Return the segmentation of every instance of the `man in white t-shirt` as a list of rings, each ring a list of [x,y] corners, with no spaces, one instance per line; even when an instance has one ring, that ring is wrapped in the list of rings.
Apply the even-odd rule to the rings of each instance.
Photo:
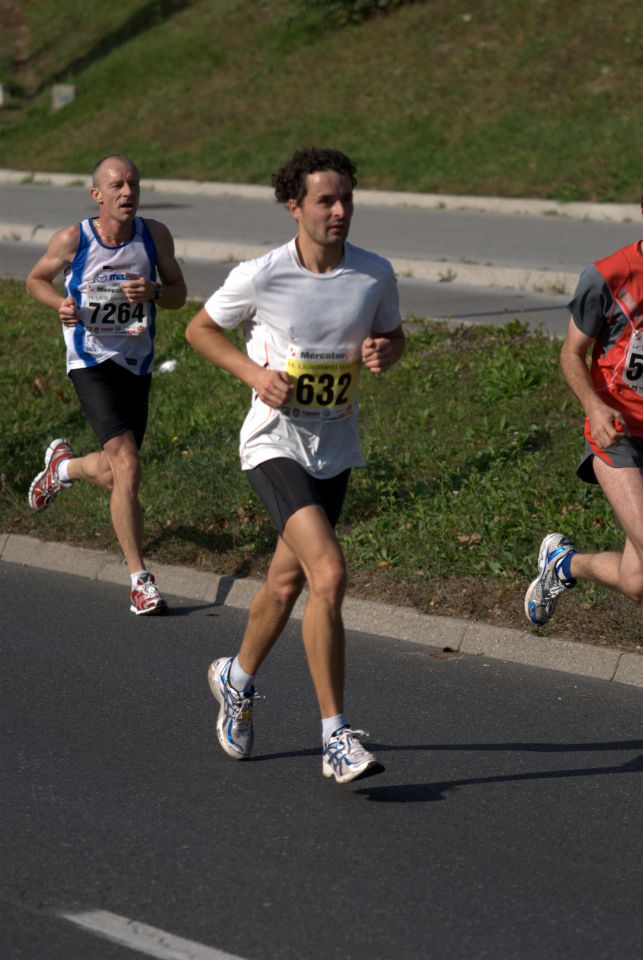
[[[286,205],[297,225],[297,237],[259,259],[239,264],[191,321],[186,334],[190,343],[215,365],[233,374],[252,388],[252,404],[240,433],[241,468],[268,508],[280,537],[264,584],[255,596],[237,657],[217,658],[209,668],[209,684],[220,705],[216,731],[223,750],[234,759],[247,759],[253,746],[252,711],[255,674],[284,628],[305,582],[309,590],[302,626],[303,641],[322,719],[323,774],[342,783],[383,771],[383,766],[359,742],[365,732],[352,729],[343,710],[345,632],[341,612],[347,577],[346,562],[334,532],[342,507],[351,468],[364,465],[358,437],[358,381],[362,365],[375,375],[389,370],[404,352],[405,339],[401,325],[396,281],[390,262],[346,242],[352,216],[356,166],[340,151],[312,148],[296,152],[272,178],[277,200]],[[241,323],[245,324],[246,352],[239,350],[224,333]]]

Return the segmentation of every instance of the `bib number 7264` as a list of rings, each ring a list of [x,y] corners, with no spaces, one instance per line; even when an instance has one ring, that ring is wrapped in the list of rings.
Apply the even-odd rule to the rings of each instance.
[[[147,328],[147,312],[144,303],[129,303],[118,284],[88,284],[83,320],[84,324],[90,332],[100,336],[139,335]]]

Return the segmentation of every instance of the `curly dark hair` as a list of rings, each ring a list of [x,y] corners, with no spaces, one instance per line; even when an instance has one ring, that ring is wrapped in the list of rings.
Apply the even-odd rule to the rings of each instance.
[[[307,192],[306,181],[306,176],[312,173],[329,170],[348,175],[354,188],[357,182],[356,178],[357,166],[343,153],[336,150],[311,147],[296,151],[291,158],[282,165],[277,172],[272,175],[272,183],[277,201],[281,203],[286,203],[291,199],[295,199],[298,205],[302,202]]]

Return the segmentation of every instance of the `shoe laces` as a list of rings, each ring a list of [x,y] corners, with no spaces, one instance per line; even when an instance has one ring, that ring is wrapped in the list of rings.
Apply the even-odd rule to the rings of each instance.
[[[244,710],[252,709],[252,706],[255,700],[264,699],[254,688],[248,693],[238,692],[229,682],[225,684],[227,707],[227,712],[236,724],[238,721],[249,722],[252,715],[243,717]]]
[[[351,754],[355,756],[368,753],[359,741],[363,738],[367,738],[371,735],[366,731],[349,727],[345,727],[331,737],[327,745],[327,749],[335,741],[336,744],[341,745],[341,749],[344,754]]]
[[[142,577],[138,579],[135,589],[148,597],[156,598],[159,594],[158,589],[153,579],[149,576]]]

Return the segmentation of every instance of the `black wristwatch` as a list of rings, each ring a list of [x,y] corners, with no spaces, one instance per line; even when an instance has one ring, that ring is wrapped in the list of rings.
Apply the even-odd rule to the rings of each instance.
[[[154,302],[159,300],[162,294],[162,286],[158,281],[155,285],[155,289],[153,297],[150,299]]]

